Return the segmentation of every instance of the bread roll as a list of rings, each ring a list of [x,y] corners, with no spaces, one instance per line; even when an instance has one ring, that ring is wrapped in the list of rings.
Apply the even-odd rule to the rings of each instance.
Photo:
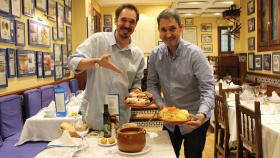
[[[73,124],[67,123],[68,122],[63,122],[60,124],[60,128],[64,131],[67,131],[70,135],[71,137],[75,137],[79,138],[81,137],[77,134]]]

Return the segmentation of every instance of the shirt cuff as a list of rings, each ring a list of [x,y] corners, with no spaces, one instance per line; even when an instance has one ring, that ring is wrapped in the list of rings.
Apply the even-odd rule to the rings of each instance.
[[[211,116],[211,111],[209,111],[207,107],[201,107],[198,112],[199,113],[197,114],[202,113],[206,114],[206,118],[210,118]]]
[[[78,70],[77,69],[78,65],[81,60],[85,58],[72,58],[70,65],[70,67],[75,73],[79,73],[82,71]]]

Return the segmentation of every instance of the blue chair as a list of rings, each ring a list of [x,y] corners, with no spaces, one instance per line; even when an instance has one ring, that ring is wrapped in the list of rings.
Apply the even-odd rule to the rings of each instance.
[[[72,93],[76,93],[79,89],[78,80],[76,79],[71,79],[69,82],[70,88]]]
[[[42,102],[42,108],[45,107],[47,107],[50,103],[50,102],[54,100],[54,86],[52,85],[48,85],[40,87],[42,99],[41,98]]]
[[[28,90],[24,92],[24,106],[25,118],[28,118],[38,113],[38,112],[42,107],[42,101],[41,90],[39,89],[30,89],[32,90]]]
[[[69,84],[68,82],[63,82],[61,83],[60,83],[56,86],[60,86],[64,88],[65,92],[65,97],[66,97],[70,94],[72,93],[70,89]]]

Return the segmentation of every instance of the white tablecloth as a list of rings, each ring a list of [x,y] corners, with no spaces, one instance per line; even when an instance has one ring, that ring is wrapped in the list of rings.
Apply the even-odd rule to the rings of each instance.
[[[176,158],[168,133],[165,131],[161,131],[154,133],[153,131],[152,136],[153,137],[147,138],[147,144],[151,145],[151,150],[146,153],[140,155],[134,156],[133,157],[153,158],[158,158],[156,157],[165,158]],[[98,137],[94,137],[88,136],[86,140],[89,146],[83,150],[76,152],[73,157],[86,158],[90,158],[95,157],[99,158],[103,157],[110,158],[122,158],[131,157],[133,156],[128,155],[124,155],[120,153],[119,153],[117,145],[109,147],[105,147],[98,145]],[[67,152],[71,152],[71,150],[76,150],[72,148],[57,147],[53,147],[55,148],[49,148],[44,150],[35,157],[38,158],[56,158],[67,157],[69,156],[65,156]]]

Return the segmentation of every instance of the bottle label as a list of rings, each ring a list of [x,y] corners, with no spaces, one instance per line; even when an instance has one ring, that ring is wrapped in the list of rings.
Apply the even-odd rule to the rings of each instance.
[[[110,137],[111,135],[111,125],[109,124],[104,124],[104,137]]]
[[[65,104],[64,99],[64,93],[56,93],[55,95],[56,107],[56,111],[59,112],[66,112]]]

